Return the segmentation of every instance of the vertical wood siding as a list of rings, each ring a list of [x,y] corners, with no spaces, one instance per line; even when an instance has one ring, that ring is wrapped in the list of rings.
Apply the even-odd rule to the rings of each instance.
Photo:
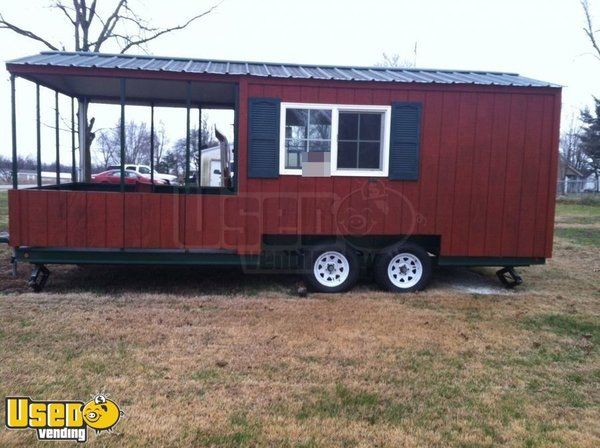
[[[260,254],[263,234],[312,235],[440,235],[441,254],[447,256],[471,256],[550,257],[552,248],[554,205],[561,91],[554,89],[484,87],[478,86],[360,85],[356,83],[242,79],[239,87],[238,174],[239,193],[233,196],[217,195],[176,196],[168,194],[21,190],[9,192],[11,245],[28,246],[191,249],[204,248],[236,249],[240,254]],[[276,179],[247,179],[247,103],[248,97],[274,97],[289,102],[388,105],[396,101],[415,101],[423,103],[419,181],[391,181],[387,179],[356,177],[304,178],[300,176],[281,176]]]

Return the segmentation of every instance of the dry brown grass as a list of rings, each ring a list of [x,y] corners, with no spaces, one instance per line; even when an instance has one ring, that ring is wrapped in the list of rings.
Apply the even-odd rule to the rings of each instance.
[[[127,413],[113,434],[89,435],[91,446],[305,446],[600,446],[600,274],[597,248],[557,239],[554,257],[548,264],[521,270],[526,282],[520,290],[487,295],[464,292],[451,281],[439,280],[425,293],[401,296],[383,293],[368,284],[340,296],[313,295],[301,300],[291,293],[295,277],[244,276],[222,270],[212,270],[82,269],[74,267],[56,269],[45,293],[33,295],[23,286],[28,270],[21,266],[18,279],[10,278],[6,251],[0,269],[0,395],[28,395],[38,399],[86,399],[97,391],[108,391]],[[0,445],[29,446],[35,438],[34,433],[1,430]],[[479,270],[478,279],[495,286],[492,270]],[[441,270],[437,279],[451,279],[462,270]]]

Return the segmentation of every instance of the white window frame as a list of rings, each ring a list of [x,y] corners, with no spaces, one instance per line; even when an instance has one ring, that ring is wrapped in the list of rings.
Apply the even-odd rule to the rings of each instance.
[[[332,115],[331,120],[331,146],[330,151],[331,171],[330,176],[367,177],[388,177],[389,169],[390,141],[391,111],[391,106],[383,105],[357,105],[335,104],[313,103],[298,103],[282,102],[280,113],[280,144],[279,171],[280,175],[302,175],[302,169],[294,169],[286,168],[285,130],[286,122],[286,112],[288,108],[295,109],[322,109],[331,110]],[[339,115],[340,111],[347,112],[378,112],[383,113],[383,124],[381,150],[381,161],[382,165],[380,169],[355,169],[349,168],[337,169],[338,142],[338,131]]]

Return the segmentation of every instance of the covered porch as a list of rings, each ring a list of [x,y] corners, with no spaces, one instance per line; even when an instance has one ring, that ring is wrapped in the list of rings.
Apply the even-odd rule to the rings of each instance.
[[[222,165],[221,174],[223,178],[219,186],[204,185],[200,169],[197,175],[191,169],[191,148],[196,145],[200,149],[200,142],[193,142],[191,128],[197,126],[192,121],[191,112],[197,113],[199,130],[204,110],[211,109],[232,110],[234,118],[234,141],[237,141],[239,98],[239,82],[235,77],[216,74],[184,71],[184,66],[191,66],[191,60],[182,65],[183,60],[136,57],[124,57],[117,55],[96,55],[88,53],[59,53],[51,52],[7,62],[11,83],[12,149],[12,186],[19,189],[18,159],[22,152],[19,147],[18,130],[23,124],[19,118],[24,115],[19,109],[18,79],[27,80],[35,85],[36,184],[31,188],[88,191],[137,191],[125,179],[125,165],[135,162],[126,158],[125,128],[127,119],[127,106],[141,106],[148,109],[150,136],[149,152],[151,192],[194,194],[230,194],[237,191],[237,177],[233,172],[237,163],[237,152],[234,148]],[[104,185],[91,183],[91,155],[89,130],[90,106],[96,104],[119,105],[120,163],[121,175],[119,185]],[[155,161],[155,108],[179,108],[185,110],[185,157],[183,178],[180,186],[154,185]],[[51,89],[54,97],[54,161],[56,172],[54,185],[42,185],[42,148],[49,143],[42,141],[42,117],[40,105],[40,88]],[[67,144],[70,150],[70,181],[65,182],[65,175],[60,168]],[[70,142],[60,138],[61,121],[70,123]],[[70,100],[70,109],[64,113],[64,95]],[[59,106],[62,99],[63,111]],[[225,151],[231,151],[227,145]]]

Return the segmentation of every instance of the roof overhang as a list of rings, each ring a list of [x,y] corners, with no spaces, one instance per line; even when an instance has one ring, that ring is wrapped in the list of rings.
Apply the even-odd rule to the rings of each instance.
[[[126,70],[83,67],[72,67],[25,65],[14,64],[9,62],[6,67],[10,73],[66,95],[78,98],[86,98],[92,102],[115,104],[120,103],[120,79],[126,79],[126,103],[132,105],[148,105],[180,107],[187,105],[189,88],[191,105],[195,107],[233,108],[236,102],[237,88],[237,78],[210,75],[206,76],[191,75],[174,72],[150,72],[138,70]]]

